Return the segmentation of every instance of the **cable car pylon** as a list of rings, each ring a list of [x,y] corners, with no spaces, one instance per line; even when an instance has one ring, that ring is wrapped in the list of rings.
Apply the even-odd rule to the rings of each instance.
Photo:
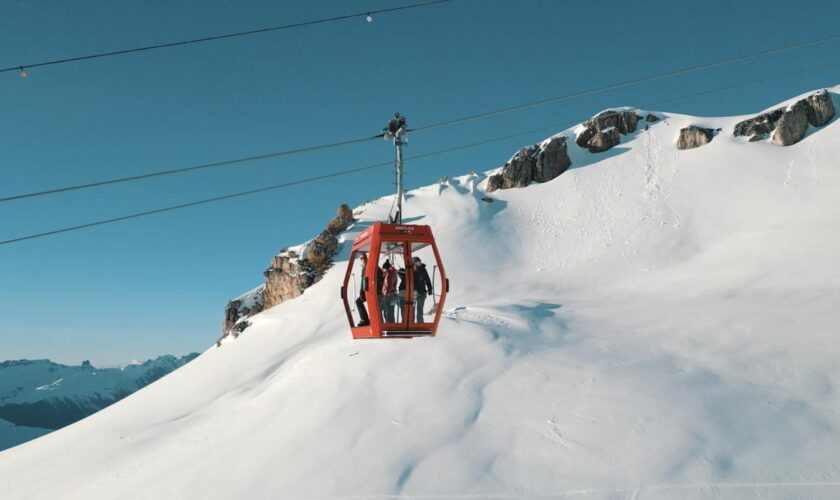
[[[436,335],[449,285],[431,228],[427,225],[403,224],[403,147],[407,138],[406,118],[397,113],[383,130],[383,139],[392,140],[395,147],[395,164],[397,189],[395,202],[396,212],[388,214],[388,222],[375,222],[357,234],[354,240],[340,294],[354,339],[432,337]],[[347,297],[351,278],[355,279],[354,267],[359,271],[360,281],[358,297]],[[359,319],[356,323],[349,301],[354,299]],[[424,259],[434,262],[430,278]],[[425,311],[425,304],[430,294],[432,306],[430,311]]]
[[[390,119],[387,127],[383,129],[383,138],[386,140],[392,139],[395,146],[396,155],[395,162],[397,192],[396,195],[396,215],[389,214],[389,222],[400,224],[402,223],[403,180],[403,157],[402,150],[404,143],[404,138],[407,134],[406,123],[406,118],[398,113],[396,113],[394,118]]]

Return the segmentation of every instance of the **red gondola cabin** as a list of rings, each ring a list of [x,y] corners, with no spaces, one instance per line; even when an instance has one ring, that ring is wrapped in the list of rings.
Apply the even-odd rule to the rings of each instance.
[[[418,336],[435,336],[449,286],[430,226],[422,225],[375,223],[357,235],[353,244],[341,293],[353,337],[357,339],[374,338],[410,338]],[[354,311],[359,318],[359,323],[355,322]],[[395,273],[397,279],[388,274]]]

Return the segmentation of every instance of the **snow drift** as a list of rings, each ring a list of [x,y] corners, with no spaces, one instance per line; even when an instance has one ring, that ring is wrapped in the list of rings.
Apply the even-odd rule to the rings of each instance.
[[[551,496],[594,499],[835,498],[840,494],[840,371],[837,329],[840,324],[840,162],[840,130],[835,120],[789,148],[732,136],[733,125],[745,117],[703,118],[663,113],[661,121],[621,138],[622,145],[595,155],[568,140],[572,168],[548,183],[494,192],[492,202],[485,201],[485,175],[465,176],[409,192],[405,218],[433,226],[452,286],[444,318],[435,339],[352,341],[338,294],[348,244],[332,269],[303,295],[248,319],[253,325],[237,339],[230,338],[172,374],[95,415],[62,430],[0,454],[0,496],[5,499],[334,498]],[[677,150],[679,130],[690,125],[726,131],[699,149]],[[386,198],[360,207],[362,220],[382,219],[392,200]],[[341,237],[353,238],[352,226]]]

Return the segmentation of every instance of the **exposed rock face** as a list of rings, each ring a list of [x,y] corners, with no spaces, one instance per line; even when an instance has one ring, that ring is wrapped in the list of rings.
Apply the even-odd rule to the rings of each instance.
[[[734,130],[734,136],[752,136],[751,141],[756,137],[762,138],[767,136],[776,126],[776,124],[783,114],[784,109],[778,109],[770,112],[759,115],[751,119],[745,120],[736,124]]]
[[[714,130],[695,126],[689,126],[680,130],[680,134],[677,145],[680,150],[692,149],[710,143],[714,136]]]
[[[785,110],[777,123],[773,138],[774,143],[782,146],[786,146],[794,144],[800,141],[806,134],[809,124],[808,116],[809,114],[809,107],[804,99],[796,102],[794,105]]]
[[[777,144],[784,146],[794,144],[799,141],[805,136],[809,124],[816,127],[824,126],[833,118],[835,110],[831,96],[826,90],[822,90],[800,100],[786,108],[779,108],[738,123],[734,127],[734,136],[750,136],[750,142],[762,140],[773,134],[773,141]]]
[[[348,205],[343,204],[339,207],[337,215],[327,224],[326,231],[334,235],[340,234],[342,232],[349,226],[353,219],[353,214]]]
[[[614,110],[605,110],[583,124],[584,128],[577,136],[575,141],[578,146],[588,148],[590,152],[596,153],[605,151],[620,143],[620,134],[628,134],[636,131],[638,122],[641,117],[631,110],[620,111]],[[656,121],[659,119],[653,115],[648,115],[647,121]]]
[[[612,127],[602,131],[596,132],[588,142],[587,146],[589,151],[592,153],[597,153],[606,151],[619,144],[620,142],[620,138],[619,129]]]
[[[308,245],[303,256],[312,266],[320,266],[328,262],[330,258],[334,255],[338,246],[338,240],[335,234],[325,229]]]
[[[223,331],[226,335],[230,333],[236,335],[247,327],[250,323],[239,320],[261,312],[263,310],[265,285],[262,285],[247,293],[228,302],[225,309],[225,316],[223,324]]]
[[[566,137],[558,136],[551,139],[542,145],[538,144],[521,149],[504,165],[500,173],[491,176],[488,180],[486,190],[490,192],[500,189],[506,189],[514,187],[524,187],[533,182],[546,182],[555,178],[567,170],[571,163],[567,150]]]
[[[594,127],[587,126],[582,132],[577,135],[575,141],[578,146],[584,148],[588,147],[589,142],[595,134],[597,132]]]
[[[608,110],[600,113],[587,122],[587,126],[593,127],[598,131],[603,131],[612,127],[617,128],[620,133],[625,135],[636,131],[638,117],[634,111],[618,111]]]
[[[332,264],[332,259],[338,251],[338,235],[349,227],[353,220],[353,214],[349,206],[344,204],[339,207],[337,215],[327,224],[325,229],[311,241],[304,245],[300,252],[286,248],[272,258],[271,264],[264,274],[265,284],[240,297],[232,300],[227,304],[223,326],[224,337],[231,334],[237,335],[251,324],[244,319],[257,313],[300,295],[309,287],[319,281]]]
[[[522,149],[515,154],[503,167],[501,172],[490,177],[488,181],[488,186],[487,191],[493,191],[500,188],[505,189],[516,187],[526,187],[534,178],[534,168],[536,164],[536,157],[539,151],[539,145],[534,145]]]
[[[806,98],[808,109],[808,120],[811,126],[820,127],[826,125],[834,116],[835,112],[835,108],[830,94],[826,90],[822,90]]]
[[[270,267],[264,272],[265,280],[265,291],[263,297],[263,305],[264,309],[270,308],[287,300],[300,296],[304,290],[315,282],[315,274],[308,261],[302,258],[294,251],[284,251],[273,257]]]
[[[571,164],[571,160],[567,152],[566,137],[561,136],[554,138],[547,142],[537,156],[537,159],[534,172],[534,180],[541,183],[549,181],[557,177],[567,170]]]
[[[647,122],[651,123],[660,121],[660,118],[655,115],[648,113],[645,118],[646,122]]]
[[[322,232],[305,246],[300,255],[293,251],[285,250],[273,257],[271,265],[264,273],[266,280],[262,306],[266,309],[302,294],[304,290],[321,279],[323,275],[332,263],[332,257],[336,254],[338,247],[338,235],[346,229],[352,221],[352,211],[346,204],[339,207],[337,215],[330,221]]]

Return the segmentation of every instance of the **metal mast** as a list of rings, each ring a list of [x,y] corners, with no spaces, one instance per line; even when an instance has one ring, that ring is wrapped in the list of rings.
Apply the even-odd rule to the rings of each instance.
[[[396,204],[397,210],[392,222],[402,224],[403,177],[403,160],[402,147],[407,142],[405,138],[407,134],[406,123],[406,118],[398,113],[396,113],[394,118],[390,119],[387,128],[383,129],[384,133],[383,136],[385,140],[392,139],[396,150],[395,166],[396,172],[397,195]]]

